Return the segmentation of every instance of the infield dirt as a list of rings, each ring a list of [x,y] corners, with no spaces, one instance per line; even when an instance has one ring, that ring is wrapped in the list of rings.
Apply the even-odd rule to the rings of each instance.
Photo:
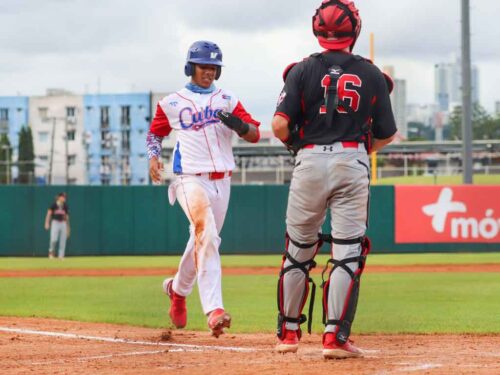
[[[124,268],[74,269],[47,269],[25,270],[0,270],[0,277],[46,277],[69,276],[160,276],[176,274],[177,268],[156,267],[154,268],[140,267],[142,268]],[[418,272],[500,272],[500,264],[497,263],[487,264],[447,264],[405,265],[366,265],[365,273],[395,273]],[[278,275],[281,268],[273,267],[223,267],[223,275]],[[314,274],[321,273],[322,267],[317,267],[310,271]]]
[[[127,326],[32,318],[0,317],[0,373],[11,374],[179,374],[315,374],[458,374],[500,374],[500,335],[359,335],[352,337],[357,345],[366,351],[366,358],[328,361],[321,357],[321,335],[304,335],[298,353],[283,355],[272,352],[276,338],[270,334],[234,334],[230,332],[216,339],[205,332],[146,328]]]

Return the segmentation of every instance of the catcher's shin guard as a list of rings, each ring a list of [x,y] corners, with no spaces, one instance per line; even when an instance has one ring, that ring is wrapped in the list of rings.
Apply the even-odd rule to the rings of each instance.
[[[280,272],[277,288],[278,320],[277,334],[278,338],[283,339],[287,323],[291,323],[298,327],[293,329],[298,331],[299,339],[301,335],[300,325],[308,320],[308,332],[311,333],[312,318],[316,286],[313,280],[309,276],[309,271],[316,266],[314,258],[322,243],[320,240],[310,244],[302,244],[290,239],[287,233],[286,238],[286,249],[283,256],[282,268]],[[308,297],[309,291],[309,283],[312,283],[309,310],[309,320],[302,312]],[[290,302],[298,297],[300,300],[300,305],[296,307]],[[299,272],[288,273],[293,270],[299,270]],[[288,310],[296,310],[295,312]],[[287,275],[287,280],[284,279]]]
[[[349,337],[357,306],[359,294],[360,282],[360,278],[365,266],[366,258],[370,251],[371,245],[368,237],[361,237],[356,239],[346,240],[331,238],[328,242],[335,244],[342,245],[361,244],[361,254],[358,256],[345,258],[340,260],[334,259],[329,259],[322,273],[323,303],[323,322],[325,326],[332,325],[336,326],[334,332],[337,343],[341,345],[345,344]],[[332,274],[338,267],[342,268],[349,275],[351,279],[343,305],[341,316],[337,319],[328,319],[328,305]],[[358,268],[354,272],[346,265],[349,263],[354,263],[358,262]],[[328,270],[330,262],[333,266],[330,271],[328,280],[324,281],[324,273]]]

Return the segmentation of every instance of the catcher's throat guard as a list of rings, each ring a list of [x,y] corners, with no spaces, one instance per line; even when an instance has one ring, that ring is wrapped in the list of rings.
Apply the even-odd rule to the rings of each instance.
[[[333,120],[333,114],[337,109],[339,105],[338,82],[343,73],[343,69],[337,65],[332,65],[328,70],[327,86],[327,90],[325,92],[325,105],[328,116],[327,117],[327,126],[330,127]]]
[[[344,245],[361,243],[361,255],[344,259],[343,260],[329,259],[322,273],[323,303],[323,324],[336,326],[334,334],[337,342],[341,345],[345,344],[350,336],[352,323],[355,315],[359,296],[360,282],[361,275],[363,272],[367,257],[371,248],[371,244],[368,237],[362,237],[346,240],[333,238],[328,235],[322,238],[327,242],[331,242]],[[342,314],[339,319],[331,320],[328,319],[328,298],[331,278],[334,271],[339,266],[350,275],[351,279],[346,298],[344,302],[344,306]],[[358,262],[358,269],[354,272],[346,265],[353,262]],[[328,280],[324,281],[324,275],[331,263],[333,265],[329,274]]]

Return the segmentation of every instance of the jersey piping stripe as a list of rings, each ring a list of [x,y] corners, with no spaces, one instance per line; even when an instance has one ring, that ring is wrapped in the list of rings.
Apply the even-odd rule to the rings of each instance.
[[[282,112],[277,112],[276,111],[275,116],[279,116],[284,118],[285,119],[290,123],[291,122],[290,117],[286,114]]]
[[[217,130],[217,126],[214,126],[214,131],[215,133],[220,154],[222,155],[222,153],[221,149],[218,135]],[[216,96],[221,92],[220,88],[215,94],[210,97],[209,104],[209,108],[212,109],[212,99]]]
[[[214,130],[216,137],[217,141],[217,145],[219,149],[219,151],[221,154],[222,156],[222,152],[221,149],[218,135],[217,130],[217,126],[214,126]]]
[[[213,157],[211,152],[210,145],[208,141],[208,138],[204,127],[203,130],[202,128],[204,134],[207,145],[208,150],[209,152],[213,167],[214,167],[214,171],[217,171]]]

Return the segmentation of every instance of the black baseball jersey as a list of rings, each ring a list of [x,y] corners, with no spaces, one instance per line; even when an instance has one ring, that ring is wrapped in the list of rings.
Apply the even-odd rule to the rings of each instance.
[[[52,213],[51,220],[62,221],[66,221],[69,210],[69,209],[65,202],[62,206],[60,206],[55,202],[50,206],[49,210],[50,209]]]
[[[397,130],[390,102],[388,85],[384,76],[380,70],[370,62],[358,56],[354,56],[348,53],[339,51],[328,51],[321,54],[314,54],[293,66],[286,75],[285,85],[279,97],[276,113],[289,119],[290,126],[299,125],[299,147],[309,144],[329,144],[339,141],[356,141],[365,140],[366,136],[364,127],[368,125],[372,136],[378,139],[384,139],[394,135]],[[327,113],[325,103],[326,92],[329,81],[328,71],[330,67],[335,65],[344,66],[343,73],[338,80],[337,88],[338,96],[344,103],[348,103],[352,111],[344,109],[340,104],[334,113]],[[326,121],[326,116],[333,116],[332,121]]]

